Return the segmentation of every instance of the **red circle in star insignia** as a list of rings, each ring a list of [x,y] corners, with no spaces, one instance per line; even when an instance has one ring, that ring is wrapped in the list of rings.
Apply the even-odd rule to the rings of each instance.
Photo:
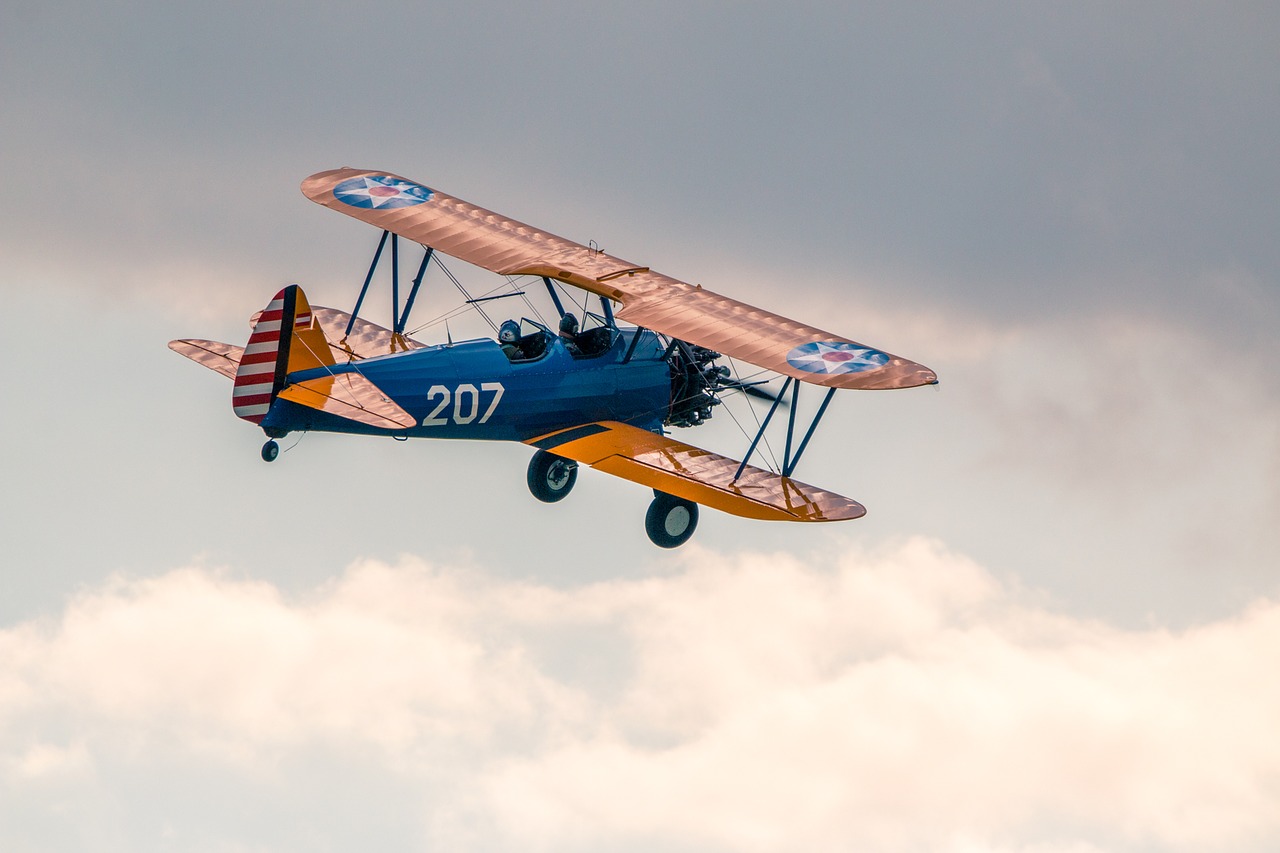
[[[843,362],[851,360],[854,356],[852,353],[845,351],[828,351],[822,355],[823,361],[834,362]]]

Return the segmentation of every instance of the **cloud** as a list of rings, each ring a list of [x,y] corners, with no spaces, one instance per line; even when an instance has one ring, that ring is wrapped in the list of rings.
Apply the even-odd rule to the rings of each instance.
[[[1280,606],[1263,600],[1232,618],[1182,631],[1129,631],[1057,615],[975,564],[923,539],[872,552],[855,549],[803,559],[779,554],[722,555],[690,547],[672,575],[557,589],[406,558],[395,565],[364,561],[304,597],[288,598],[270,584],[196,568],[147,579],[117,579],[72,600],[55,620],[19,624],[0,633],[0,790],[44,793],[91,830],[103,791],[116,791],[120,847],[140,844],[152,804],[130,779],[164,778],[177,792],[219,782],[225,801],[249,796],[323,826],[327,800],[306,798],[319,779],[359,778],[367,800],[393,801],[403,831],[393,844],[545,849],[916,850],[1268,849],[1280,838],[1280,743],[1274,736],[1280,693],[1271,675],[1280,663]],[[42,810],[20,795],[0,807],[0,839],[43,837]],[[169,837],[195,831],[171,805]],[[219,825],[218,844],[234,845],[244,826]],[[283,848],[301,839],[276,826]]]

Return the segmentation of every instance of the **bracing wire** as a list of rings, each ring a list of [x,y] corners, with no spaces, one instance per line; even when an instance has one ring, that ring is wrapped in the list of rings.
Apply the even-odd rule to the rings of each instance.
[[[508,285],[514,292],[518,292],[524,304],[531,314],[541,323],[545,326],[546,322],[540,311],[516,283],[515,277],[509,276],[504,276]]]
[[[479,305],[475,302],[470,294],[454,274],[448,268],[443,262],[437,261],[437,265],[442,269],[455,286],[463,295],[473,309],[475,309],[491,328],[495,334],[498,332],[498,326]]]
[[[753,378],[767,372],[767,370],[762,369],[748,375],[744,378],[739,373],[736,361],[730,356],[724,356],[729,362],[732,374],[737,381],[742,382],[749,381]],[[774,469],[778,468],[776,455],[772,449],[767,435],[762,435],[762,443]],[[760,430],[761,420],[754,407],[747,404],[749,409],[756,424],[757,432]]]
[[[457,306],[422,323],[417,325],[405,334],[412,336],[428,328],[447,322],[473,309],[482,315],[496,333],[498,327],[477,304],[470,302]],[[482,293],[480,299],[488,298],[506,288],[512,289],[514,295],[520,295],[523,302],[530,312],[541,322],[545,324],[545,319],[537,308],[529,299],[527,294],[519,293],[520,289],[512,276],[505,276],[503,282]],[[459,289],[467,300],[473,299],[459,284]],[[456,284],[457,280],[449,274]]]

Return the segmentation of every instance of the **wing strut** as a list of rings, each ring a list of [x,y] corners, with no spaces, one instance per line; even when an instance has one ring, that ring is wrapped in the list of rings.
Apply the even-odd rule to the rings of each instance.
[[[542,279],[558,312],[559,315],[562,319],[566,313],[558,294],[550,278],[542,275]]]
[[[786,378],[782,390],[774,401],[762,423],[743,460],[736,472],[732,482],[736,482],[746,467],[772,417],[780,404],[793,380],[790,376]]]
[[[793,439],[795,434],[795,417],[798,405],[799,382],[788,377],[761,425],[733,479],[735,483],[745,469],[778,406],[785,397],[790,386],[795,382],[791,398],[791,408],[789,413],[782,469],[782,476],[790,478],[794,472],[802,455],[827,409],[837,389],[833,387],[828,389],[814,417],[792,456]]]
[[[343,338],[349,336],[354,328],[361,308],[370,286],[389,236],[391,240],[392,265],[391,300],[391,322],[393,334],[399,337],[403,335],[411,311],[423,281],[428,264],[433,256],[434,250],[431,246],[424,246],[425,252],[402,310],[399,298],[399,250],[398,245],[399,235],[389,230],[384,230],[357,299],[355,306],[347,321]]]
[[[798,408],[798,396],[800,388],[800,383],[796,382],[792,390],[792,396],[789,414],[784,455],[783,469],[785,473],[790,467],[792,441],[794,430],[795,419]]]
[[[384,230],[352,313],[345,330],[344,337],[350,334],[359,312],[386,243],[390,231]]]
[[[434,251],[433,247],[427,246],[424,256],[417,273],[412,283],[412,287],[407,299],[402,313],[394,329],[396,334],[404,334],[407,321],[425,274],[426,269]]]
[[[399,236],[393,233],[391,240],[392,248],[392,291],[391,310],[390,314],[393,326],[397,323],[397,316],[399,312],[399,271],[398,242]]]
[[[623,364],[629,363],[640,340],[642,333],[647,331],[641,327],[637,327],[634,335],[622,361]]]
[[[800,443],[795,455],[787,461],[784,456],[784,467],[783,476],[790,477],[798,464],[799,460],[837,389],[831,386],[827,391],[817,413],[814,418]],[[789,427],[788,436],[788,445],[791,438],[791,432]],[[793,395],[793,406],[795,398]],[[798,392],[798,383],[796,389]]]
[[[561,318],[567,314],[552,280],[546,275],[541,277]],[[617,326],[614,317],[611,301],[605,295],[600,297],[605,326],[616,330]],[[582,319],[585,323],[586,317]]]

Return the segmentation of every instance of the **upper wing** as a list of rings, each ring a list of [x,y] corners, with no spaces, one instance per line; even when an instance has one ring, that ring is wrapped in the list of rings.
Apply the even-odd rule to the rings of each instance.
[[[733,300],[532,227],[390,173],[346,168],[314,174],[302,183],[303,194],[315,202],[499,274],[548,276],[622,303],[619,318],[807,382],[831,387],[870,389],[900,388],[936,383],[936,373],[922,365]]]
[[[846,520],[864,516],[865,508],[854,500],[748,465],[739,478],[733,479],[740,462],[623,423],[607,421],[567,429],[528,440],[528,444],[606,472],[735,515],[756,519],[812,522]]]

